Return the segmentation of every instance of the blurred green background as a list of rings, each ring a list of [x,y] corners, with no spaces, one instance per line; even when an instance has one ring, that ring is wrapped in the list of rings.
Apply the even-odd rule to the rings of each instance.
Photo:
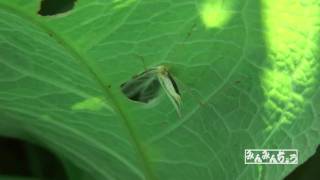
[[[64,180],[68,179],[65,167],[64,168],[60,158],[43,148],[17,139],[2,137],[0,140],[0,179],[55,179]],[[319,179],[320,175],[320,171],[318,169],[320,166],[320,149],[318,146],[317,152],[307,161],[292,172],[285,180],[292,180],[296,179],[298,180],[309,179],[307,180]],[[70,10],[74,7],[75,0],[45,0],[41,2],[41,7],[38,12],[39,15],[48,16],[66,12]]]

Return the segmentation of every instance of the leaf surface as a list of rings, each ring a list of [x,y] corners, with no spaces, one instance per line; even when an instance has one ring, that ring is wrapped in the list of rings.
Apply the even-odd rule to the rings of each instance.
[[[94,179],[166,179],[171,180],[184,179],[188,180],[201,179],[282,179],[298,165],[280,166],[257,166],[244,164],[244,150],[250,148],[299,149],[299,164],[303,162],[314,153],[320,137],[319,42],[320,3],[312,0],[301,1],[267,0],[259,1],[243,0],[239,1],[179,0],[172,1],[122,0],[109,1],[93,0],[79,0],[71,11],[56,16],[38,16],[39,0],[1,0],[0,8],[0,134],[17,137],[43,145],[75,164]],[[161,94],[150,103],[146,104],[130,101],[122,94],[120,85],[145,69],[165,64],[177,81],[182,99],[181,118],[177,116],[170,100]]]

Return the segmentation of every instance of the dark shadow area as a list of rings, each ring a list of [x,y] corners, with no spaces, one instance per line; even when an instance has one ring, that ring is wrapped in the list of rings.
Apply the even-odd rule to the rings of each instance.
[[[318,146],[316,153],[311,157],[304,163],[298,167],[290,174],[284,179],[286,180],[318,180],[320,176],[320,170],[319,172],[320,162],[320,146]]]
[[[29,143],[21,140],[10,138],[0,137],[0,176],[13,177],[31,177],[40,179],[45,180],[68,180],[67,176],[62,164],[58,158],[53,154],[47,150],[38,146]]]
[[[64,13],[70,10],[74,7],[76,0],[42,0],[41,2],[40,9],[38,12],[39,15],[44,16],[49,16],[58,14],[63,13]]]

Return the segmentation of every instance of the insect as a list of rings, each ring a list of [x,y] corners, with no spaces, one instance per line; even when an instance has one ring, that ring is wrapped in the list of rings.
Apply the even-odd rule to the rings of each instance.
[[[174,79],[170,73],[167,67],[161,65],[156,67],[148,69],[142,73],[135,76],[130,80],[126,82],[121,85],[122,91],[128,98],[132,100],[146,103],[156,97],[161,86],[167,96],[170,100],[174,107],[177,112],[178,116],[181,116],[180,110],[181,108],[181,98],[179,90],[177,85]]]
[[[181,107],[181,99],[179,90],[177,85],[173,78],[166,67],[164,66],[158,66],[157,69],[157,76],[161,86],[172,103],[177,112],[180,117],[181,115],[180,109]]]

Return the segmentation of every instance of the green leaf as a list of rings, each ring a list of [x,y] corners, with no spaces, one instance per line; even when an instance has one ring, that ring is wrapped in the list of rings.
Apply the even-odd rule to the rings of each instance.
[[[301,1],[269,0],[256,1],[242,0],[199,0],[195,1],[185,0],[168,1],[158,0],[116,0],[112,1],[90,0],[78,0],[72,10],[62,14],[51,16],[38,16],[40,0],[1,0],[0,8],[0,134],[30,141],[46,147],[84,171],[92,179],[173,179],[199,180],[215,179],[282,179],[298,165],[276,166],[244,165],[244,150],[250,148],[299,149],[299,165],[314,153],[320,137],[319,42],[320,7],[318,1],[310,0]],[[149,68],[165,64],[177,81],[181,95],[181,118],[177,116],[168,97],[160,94],[150,103],[145,104],[129,100],[122,92],[120,86],[133,76]]]

